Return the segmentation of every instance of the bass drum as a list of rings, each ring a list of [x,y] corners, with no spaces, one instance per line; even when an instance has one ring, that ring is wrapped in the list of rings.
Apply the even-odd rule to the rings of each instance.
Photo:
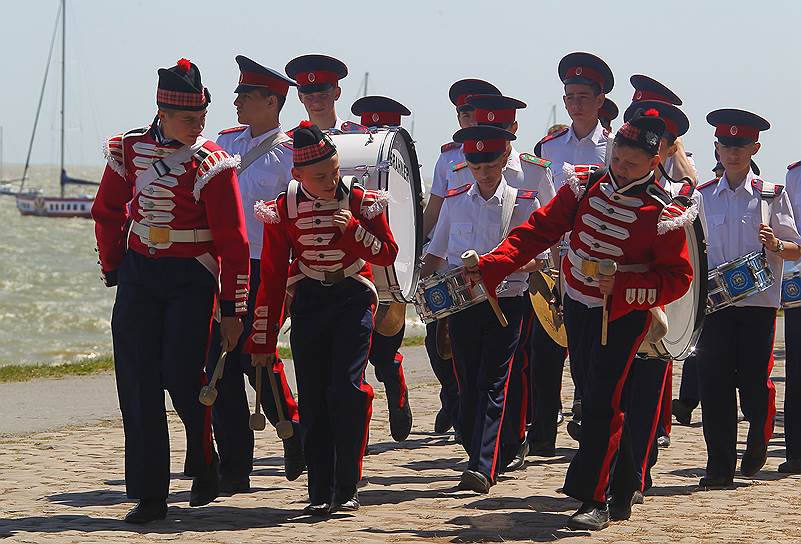
[[[423,240],[422,217],[422,184],[418,160],[413,141],[407,131],[401,127],[386,127],[371,129],[355,125],[363,130],[356,132],[331,131],[329,135],[338,151],[341,176],[355,175],[366,189],[388,191],[389,203],[385,211],[390,228],[398,247],[398,254],[394,265],[387,267],[371,265],[380,302],[413,303],[419,277]]]
[[[697,218],[692,225],[685,226],[689,257],[693,270],[693,280],[689,289],[682,297],[665,306],[668,329],[666,335],[657,343],[642,344],[638,354],[665,360],[684,360],[692,354],[701,332],[707,304],[708,271],[705,238],[701,219]]]

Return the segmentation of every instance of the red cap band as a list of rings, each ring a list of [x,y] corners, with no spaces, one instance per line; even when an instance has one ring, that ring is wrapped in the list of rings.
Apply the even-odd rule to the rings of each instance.
[[[361,124],[365,126],[385,125],[390,126],[399,126],[401,123],[401,114],[394,112],[363,112],[361,115]]]
[[[507,140],[466,140],[463,144],[463,153],[476,153],[489,152],[504,151],[506,148]]]
[[[563,81],[576,77],[582,77],[590,80],[598,84],[602,90],[604,87],[605,79],[601,73],[591,68],[582,66],[575,66],[568,69],[563,78]]]
[[[487,110],[477,108],[475,114],[477,123],[498,123],[509,124],[515,122],[515,109]]]
[[[665,117],[661,117],[665,123],[666,127],[666,132],[667,132],[677,137],[679,131],[678,126],[674,121]]]
[[[456,105],[457,107],[465,105],[470,97],[474,95],[470,94],[465,94],[463,95],[459,95],[456,99]]]
[[[338,74],[331,71],[314,71],[312,72],[300,72],[296,74],[296,81],[299,86],[304,86],[329,83],[335,85],[339,80]]]
[[[636,102],[650,100],[672,103],[673,101],[667,97],[660,94],[656,92],[645,90],[636,90],[632,99],[633,102]]]
[[[282,96],[286,96],[288,92],[289,86],[287,82],[261,73],[247,72],[241,72],[240,75],[239,84],[256,87],[264,87]]]
[[[715,133],[715,137],[734,137],[744,139],[751,139],[757,142],[759,135],[759,130],[756,128],[751,126],[737,125],[717,125]]]

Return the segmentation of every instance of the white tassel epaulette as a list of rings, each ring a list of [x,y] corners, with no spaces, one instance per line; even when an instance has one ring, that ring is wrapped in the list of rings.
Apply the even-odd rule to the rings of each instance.
[[[657,224],[657,234],[662,235],[670,231],[682,228],[694,222],[698,215],[698,207],[695,202],[686,207],[674,201],[663,209],[661,213],[660,218]]]
[[[125,170],[124,166],[112,153],[109,145],[109,141],[105,139],[103,146],[103,155],[108,164],[114,172],[123,177],[125,176]]]
[[[254,216],[260,221],[266,224],[279,224],[281,219],[277,209],[276,201],[271,201],[267,202],[263,201],[258,201],[254,206]]]
[[[220,172],[228,168],[237,169],[241,160],[238,155],[230,156],[225,152],[221,150],[212,153],[204,162],[209,161],[213,156],[216,161],[200,177],[196,179],[193,190],[193,195],[196,201],[200,201],[200,195],[201,191],[210,180]],[[224,155],[219,157],[218,158],[217,154]],[[199,173],[203,165],[198,169]]]
[[[562,168],[566,182],[577,197],[580,197],[586,189],[586,185],[583,185],[576,172],[574,165],[568,163],[564,163]]]
[[[361,212],[364,217],[368,219],[372,219],[378,216],[387,206],[389,202],[389,195],[388,191],[382,190],[373,190],[369,191],[365,191],[364,198],[374,197],[374,201],[368,206],[362,206],[362,210]]]

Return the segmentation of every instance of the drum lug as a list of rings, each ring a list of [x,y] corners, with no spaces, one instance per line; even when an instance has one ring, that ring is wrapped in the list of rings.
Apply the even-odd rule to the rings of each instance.
[[[380,172],[385,173],[389,172],[390,166],[390,162],[386,160],[384,160],[379,162],[376,166],[376,169]]]

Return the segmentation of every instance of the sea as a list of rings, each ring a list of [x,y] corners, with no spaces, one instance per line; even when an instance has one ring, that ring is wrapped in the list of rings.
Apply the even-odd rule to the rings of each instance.
[[[0,364],[63,363],[112,354],[110,319],[116,289],[105,287],[101,281],[92,219],[79,218],[63,219],[19,215],[13,196],[0,195]],[[58,195],[58,168],[54,166],[35,166],[29,173],[29,187],[39,187],[48,195]],[[424,335],[424,327],[415,314],[413,306],[407,306],[407,337]],[[102,173],[101,167],[68,168],[69,175],[83,179],[99,180]],[[12,179],[21,175],[21,168],[5,166],[3,176]],[[286,343],[285,333],[279,342]]]

